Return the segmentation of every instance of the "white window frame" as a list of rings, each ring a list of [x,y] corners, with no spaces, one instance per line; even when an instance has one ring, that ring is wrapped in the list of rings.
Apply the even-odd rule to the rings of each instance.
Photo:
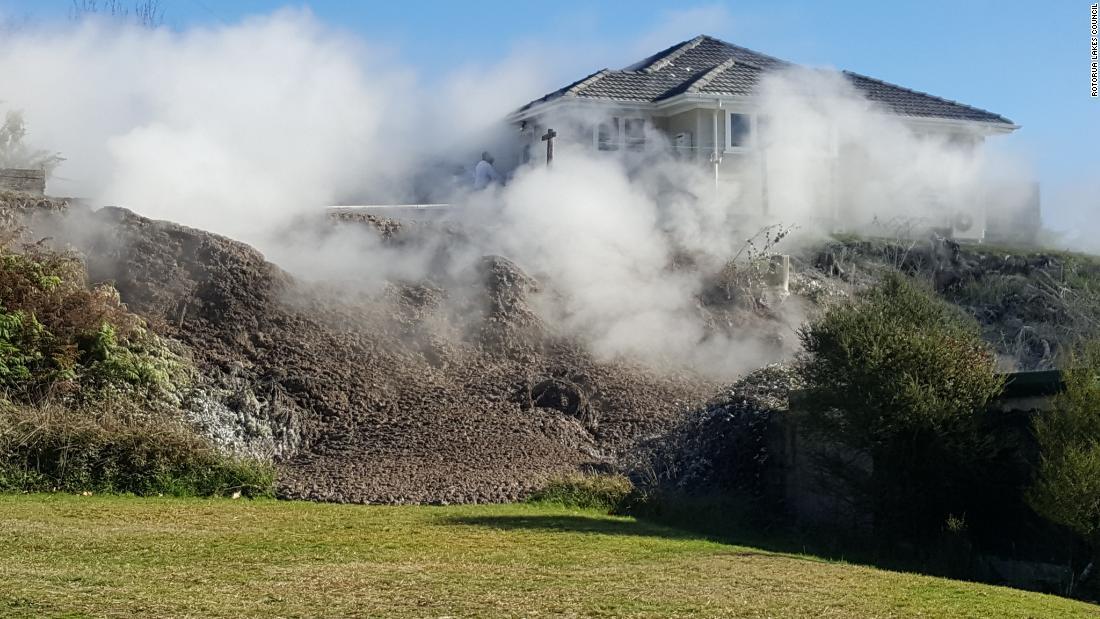
[[[770,116],[774,122],[774,116],[760,111],[751,111],[735,108],[724,108],[724,152],[728,154],[744,154],[761,148],[760,137],[760,115]],[[731,124],[731,114],[741,114],[749,117],[749,133],[747,143],[741,146],[734,146],[730,143],[732,139]],[[830,125],[829,130],[829,143],[825,155],[837,157],[839,151],[839,131],[835,125]]]
[[[757,147],[758,126],[757,122],[758,114],[754,112],[742,109],[732,108],[723,108],[724,138],[724,152],[731,154],[739,154],[749,152]],[[732,143],[732,126],[731,117],[732,113],[748,117],[749,125],[749,129],[746,143],[735,147]]]
[[[643,151],[648,148],[649,141],[646,137],[646,131],[650,124],[650,119],[643,115],[623,115],[610,116],[605,120],[594,124],[592,131],[592,143],[594,149],[602,152]],[[641,147],[636,149],[629,149],[626,139],[626,121],[640,120],[642,124],[642,140]],[[614,130],[614,139],[607,142],[609,145],[613,144],[614,148],[600,149],[600,126],[608,122]]]
[[[623,149],[623,145],[621,119],[616,116],[611,116],[594,124],[592,131],[593,148],[598,151],[605,152],[616,152]],[[606,124],[611,128],[613,134],[606,144],[612,147],[606,148],[601,148],[600,127]]]
[[[643,116],[633,116],[627,117],[620,117],[620,127],[621,149],[628,151],[645,151],[648,146],[648,141],[646,136],[647,128],[649,125],[649,120]],[[627,142],[628,138],[626,129],[627,124],[632,121],[637,121],[641,123],[641,127],[640,142],[634,145]]]

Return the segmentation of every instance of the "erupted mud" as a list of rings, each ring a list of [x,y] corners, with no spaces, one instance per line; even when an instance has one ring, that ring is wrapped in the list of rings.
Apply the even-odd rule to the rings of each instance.
[[[130,310],[144,317],[156,331],[185,345],[199,374],[186,407],[194,423],[219,444],[243,453],[273,457],[279,466],[279,492],[282,497],[342,502],[480,502],[518,499],[553,475],[585,469],[606,470],[626,448],[661,431],[712,393],[716,387],[692,376],[661,374],[624,364],[597,362],[576,343],[552,334],[526,302],[539,284],[506,259],[488,255],[459,276],[440,282],[393,283],[370,293],[302,284],[245,244],[203,231],[141,217],[123,209],[107,208],[94,213],[76,208],[37,225],[84,254],[92,281],[112,281]]]

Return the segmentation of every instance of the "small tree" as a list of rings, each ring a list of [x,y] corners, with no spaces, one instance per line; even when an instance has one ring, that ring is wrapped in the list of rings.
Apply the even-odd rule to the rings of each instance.
[[[22,112],[11,110],[6,115],[4,123],[0,127],[0,169],[9,168],[42,169],[49,175],[64,160],[59,154],[30,148],[25,144],[26,128]]]
[[[949,517],[966,515],[968,488],[978,477],[983,456],[990,448],[980,429],[982,415],[989,401],[1001,391],[1004,382],[995,371],[993,354],[982,342],[975,322],[916,282],[894,273],[850,303],[830,308],[820,320],[804,327],[799,334],[807,354],[798,367],[809,393],[810,426],[829,447],[821,457],[859,507],[869,510],[877,530],[911,539],[938,532]]]
[[[1070,369],[1063,371],[1065,390],[1054,399],[1050,410],[1041,413],[1034,419],[1034,431],[1040,450],[1040,460],[1035,481],[1026,496],[1035,511],[1052,521],[1065,526],[1083,538],[1091,548],[1092,556],[1080,578],[1082,582],[1088,579],[1100,554],[1100,379],[1100,341],[1092,341],[1070,359]]]

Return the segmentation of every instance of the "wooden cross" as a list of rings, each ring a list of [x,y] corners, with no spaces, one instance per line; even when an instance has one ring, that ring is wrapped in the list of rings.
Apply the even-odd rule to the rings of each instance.
[[[548,166],[551,164],[554,154],[553,141],[556,136],[557,138],[557,132],[550,127],[545,134],[540,138],[547,143],[546,162]]]

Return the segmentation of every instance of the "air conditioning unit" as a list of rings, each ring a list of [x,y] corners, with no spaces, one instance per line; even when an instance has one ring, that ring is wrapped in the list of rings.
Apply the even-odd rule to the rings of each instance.
[[[984,240],[986,229],[986,220],[984,208],[977,207],[968,209],[959,209],[952,216],[950,223],[953,239],[967,241],[980,242]]]

